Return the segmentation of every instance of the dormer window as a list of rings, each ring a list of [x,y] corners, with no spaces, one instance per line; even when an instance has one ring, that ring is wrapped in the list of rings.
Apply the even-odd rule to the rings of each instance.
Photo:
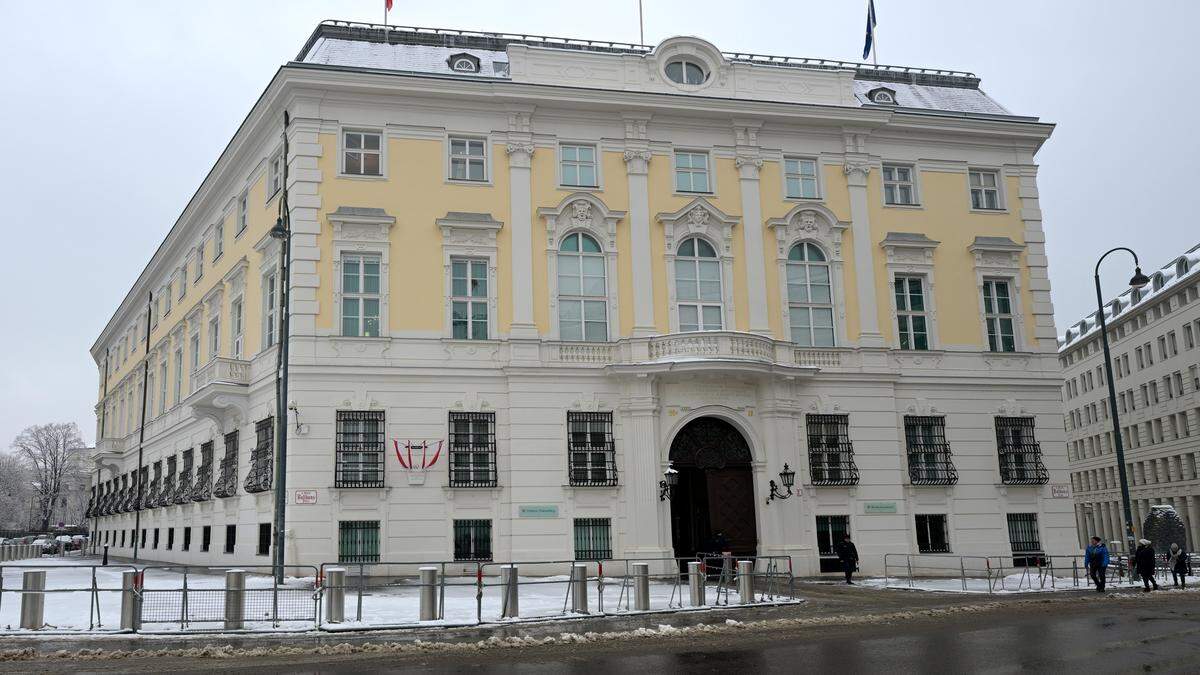
[[[1152,290],[1157,291],[1164,287],[1164,276],[1160,273],[1156,273],[1152,278]]]
[[[1132,304],[1137,304],[1142,298],[1143,290],[1136,288],[1131,290],[1131,298]]]
[[[895,91],[885,87],[879,87],[868,92],[868,97],[871,102],[882,105],[895,105],[896,101],[895,95]]]
[[[450,56],[447,61],[449,66],[452,71],[466,73],[478,73],[480,69],[480,62],[479,58],[473,55],[465,53],[458,53]]]
[[[1176,265],[1176,276],[1181,277],[1185,276],[1189,271],[1189,261],[1185,258],[1181,258]]]
[[[678,84],[693,85],[701,85],[708,79],[708,72],[699,61],[687,59],[677,59],[668,62],[665,68],[665,74],[672,81]]]

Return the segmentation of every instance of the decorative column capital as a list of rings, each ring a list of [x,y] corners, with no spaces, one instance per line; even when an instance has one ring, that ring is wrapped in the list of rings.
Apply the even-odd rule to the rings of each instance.
[[[843,169],[844,173],[847,177],[850,186],[865,187],[868,175],[871,169],[870,165],[865,162],[847,160],[844,164]]]
[[[623,154],[623,158],[626,164],[627,173],[633,175],[643,175],[648,173],[648,169],[652,156],[652,152],[648,150],[642,150],[626,149]]]
[[[739,177],[744,180],[758,180],[760,170],[763,164],[763,158],[756,156],[737,156],[735,159],[735,165],[739,171]]]
[[[521,168],[529,168],[531,163],[531,158],[534,151],[534,144],[531,142],[509,142],[506,144],[505,151],[508,156],[510,167]]]

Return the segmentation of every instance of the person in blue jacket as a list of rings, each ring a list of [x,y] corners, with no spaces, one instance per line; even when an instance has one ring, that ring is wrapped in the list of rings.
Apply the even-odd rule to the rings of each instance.
[[[1105,589],[1106,571],[1109,564],[1109,552],[1100,537],[1092,536],[1090,545],[1086,548],[1084,561],[1090,577],[1096,585],[1097,592],[1103,593]]]

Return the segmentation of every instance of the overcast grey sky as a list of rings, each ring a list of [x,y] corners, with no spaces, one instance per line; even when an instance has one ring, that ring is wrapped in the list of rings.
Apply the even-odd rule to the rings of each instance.
[[[0,177],[5,243],[0,288],[7,328],[0,332],[0,449],[28,424],[76,420],[88,441],[93,440],[97,373],[88,349],[278,66],[294,56],[321,18],[381,21],[383,0],[332,0],[60,3],[0,0],[5,37],[0,43],[0,128],[5,129]],[[993,4],[958,0],[876,0],[880,63],[970,70],[981,77],[986,91],[1015,113],[1038,116],[1059,126],[1039,156],[1041,191],[1059,330],[1094,307],[1090,270],[1099,253],[1116,244],[1130,245],[1155,269],[1200,239],[1185,200],[1197,190],[1193,39],[1198,11],[1195,3],[1013,0]],[[648,44],[679,33],[703,36],[724,50],[856,60],[862,47],[866,0],[645,0],[645,33]],[[637,0],[574,4],[560,0],[420,2],[396,0],[390,23],[624,41],[638,40]],[[1107,288],[1115,292],[1130,273],[1123,259],[1106,263]]]

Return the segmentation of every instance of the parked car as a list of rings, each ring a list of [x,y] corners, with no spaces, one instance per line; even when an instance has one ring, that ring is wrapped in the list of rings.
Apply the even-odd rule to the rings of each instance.
[[[58,552],[60,543],[52,539],[40,538],[33,541],[32,545],[40,548],[43,555],[48,554],[52,555]]]

